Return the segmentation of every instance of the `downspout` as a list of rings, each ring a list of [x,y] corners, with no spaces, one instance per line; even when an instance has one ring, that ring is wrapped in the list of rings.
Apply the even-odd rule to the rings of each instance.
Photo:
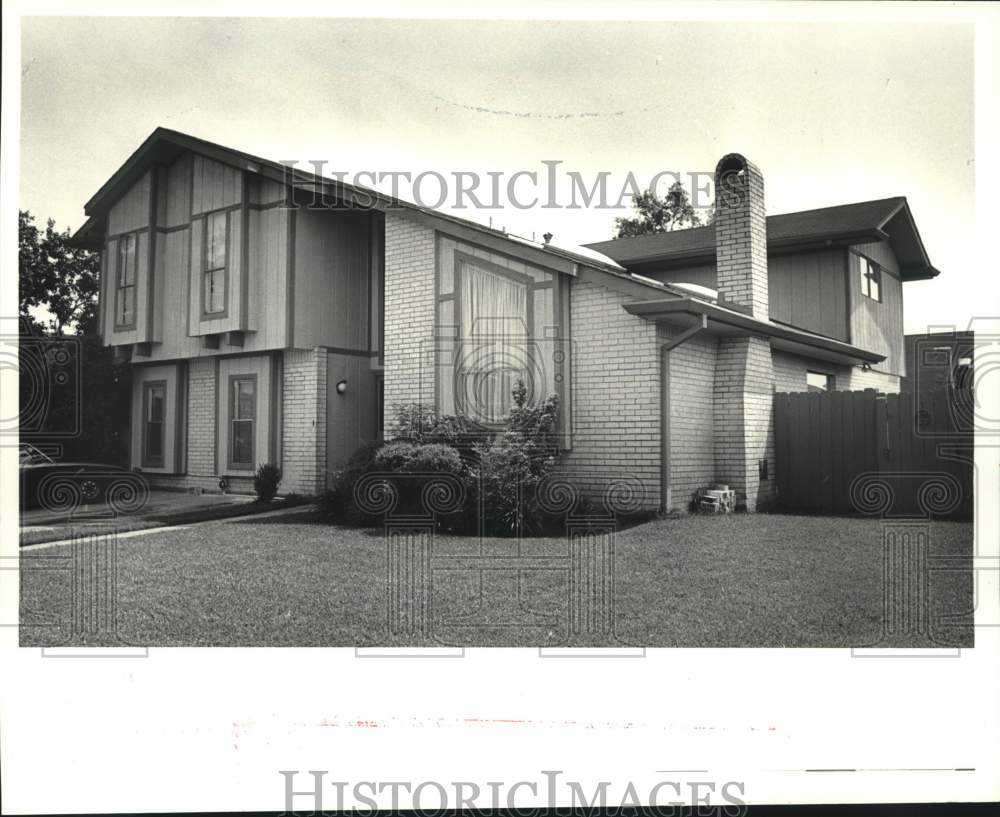
[[[670,352],[707,328],[708,322],[707,316],[702,314],[698,323],[690,327],[660,346],[660,372],[661,376],[660,401],[661,460],[660,489],[661,496],[660,507],[661,513],[668,513],[670,503],[669,490],[670,456]]]

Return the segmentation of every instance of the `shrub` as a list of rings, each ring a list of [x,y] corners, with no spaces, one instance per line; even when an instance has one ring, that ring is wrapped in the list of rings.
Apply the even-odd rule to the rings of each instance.
[[[269,463],[265,464],[260,464],[257,469],[253,481],[253,486],[259,502],[269,502],[276,496],[278,487],[281,480],[281,472],[277,465]]]
[[[550,473],[555,463],[555,457],[541,451],[534,441],[515,431],[507,431],[479,449],[478,489],[477,499],[483,509],[488,533],[500,535],[508,535],[520,533],[539,533],[550,525],[551,520],[542,512],[537,499],[538,486]]]
[[[393,406],[393,420],[390,427],[394,438],[418,442],[422,441],[424,434],[435,426],[438,420],[436,410],[430,406],[418,403],[407,403]]]
[[[373,505],[359,504],[356,492],[362,477],[378,474],[390,485],[397,498],[393,512],[399,514],[421,514],[426,512],[425,488],[442,474],[454,477],[437,497],[442,500],[451,492],[455,502],[446,502],[438,508],[454,506],[456,510],[443,514],[443,527],[450,530],[459,529],[468,503],[468,472],[458,452],[449,446],[438,444],[417,444],[407,441],[395,441],[377,448],[368,447],[355,453],[344,470],[335,475],[332,487],[320,498],[319,507],[322,518],[329,522],[340,524],[370,525],[377,524],[382,520],[382,516],[371,511]]]
[[[559,530],[563,518],[544,514],[537,498],[539,484],[551,473],[558,455],[558,398],[553,395],[536,407],[527,406],[527,388],[519,380],[512,392],[514,404],[503,431],[495,432],[467,418],[455,415],[439,416],[432,407],[414,402],[393,407],[392,440],[384,445],[374,444],[358,450],[319,502],[322,516],[329,521],[342,524],[377,524],[381,519],[369,510],[379,504],[372,499],[368,512],[359,507],[355,493],[359,480],[371,474],[382,474],[398,498],[393,512],[401,515],[427,512],[425,489],[439,475],[451,477],[433,497],[445,504],[438,504],[438,524],[445,530],[476,533],[481,506],[488,534],[503,535]],[[459,495],[449,495],[454,489],[464,493],[464,501]],[[442,513],[441,508],[454,506],[455,510]]]

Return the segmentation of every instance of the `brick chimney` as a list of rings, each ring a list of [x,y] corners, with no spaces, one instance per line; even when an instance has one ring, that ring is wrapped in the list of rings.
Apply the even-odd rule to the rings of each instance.
[[[736,490],[739,505],[752,513],[773,498],[773,457],[772,404],[774,379],[770,344],[767,339],[746,335],[720,338],[717,349],[713,414],[716,479]],[[763,178],[758,168],[739,154],[729,154],[721,159],[716,168],[716,210],[717,286],[720,304],[741,310],[761,320],[768,320],[768,272]]]
[[[766,220],[763,177],[758,168],[740,154],[733,153],[725,156],[718,163],[715,171],[716,203],[715,223],[717,260],[717,288],[721,298],[746,310],[753,316],[764,320],[768,319],[768,286]]]

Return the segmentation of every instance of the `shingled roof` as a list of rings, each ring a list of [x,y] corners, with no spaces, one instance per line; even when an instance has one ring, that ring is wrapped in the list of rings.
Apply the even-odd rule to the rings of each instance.
[[[933,277],[940,273],[930,263],[904,196],[883,199],[770,216],[766,219],[769,250],[851,243],[875,240],[889,240],[901,264],[902,277],[909,280]],[[707,226],[593,243],[586,246],[609,257],[626,268],[649,268],[656,265],[669,266],[684,263],[711,263],[715,257],[715,227]]]

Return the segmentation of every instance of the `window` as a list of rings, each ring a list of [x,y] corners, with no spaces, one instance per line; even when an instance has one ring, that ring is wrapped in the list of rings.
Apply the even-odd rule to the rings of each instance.
[[[455,390],[467,415],[488,425],[495,425],[503,421],[513,404],[512,392],[519,379],[531,387],[532,381],[528,357],[532,351],[528,343],[528,322],[532,304],[530,279],[518,273],[480,263],[467,262],[459,264],[461,296],[460,312],[461,328],[461,352],[456,359]]]
[[[834,375],[811,371],[807,371],[806,375],[807,387],[807,392],[826,392],[834,390]]]
[[[118,241],[115,310],[115,328],[130,328],[135,326],[137,234],[128,234],[120,237]]]
[[[878,265],[863,256],[859,256],[860,271],[861,277],[861,290],[862,294],[876,301],[881,301],[880,293],[881,281],[881,270]]]
[[[161,381],[144,383],[143,414],[143,449],[142,464],[146,467],[164,467],[165,429],[165,415],[166,381]]]
[[[254,442],[256,411],[256,375],[241,375],[230,377],[230,412],[229,463],[231,468],[252,469],[254,465]]]
[[[224,315],[226,310],[227,256],[228,228],[228,212],[224,211],[210,214],[206,217],[205,224],[202,308],[203,315],[208,316]]]

